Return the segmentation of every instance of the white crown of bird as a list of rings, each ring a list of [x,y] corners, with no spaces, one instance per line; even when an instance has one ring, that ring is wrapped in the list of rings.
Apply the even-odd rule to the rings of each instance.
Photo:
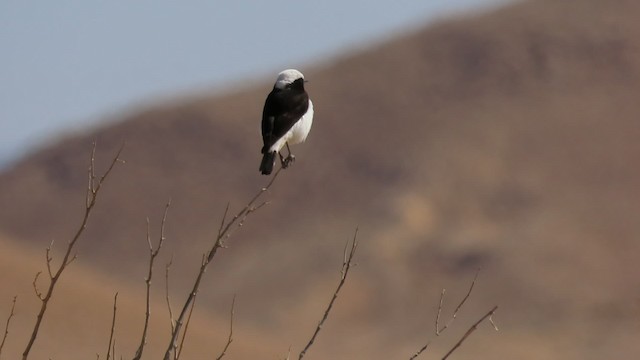
[[[295,69],[286,69],[278,74],[278,76],[275,85],[276,88],[283,89],[287,85],[292,83],[296,80],[301,78],[304,79],[303,74],[299,71]]]

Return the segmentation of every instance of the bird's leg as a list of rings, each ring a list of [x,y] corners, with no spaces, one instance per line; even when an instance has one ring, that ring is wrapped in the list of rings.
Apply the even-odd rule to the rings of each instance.
[[[285,142],[288,151],[288,155],[284,160],[286,164],[286,168],[287,167],[292,163],[295,161],[295,157],[291,152],[287,141],[286,144]]]
[[[288,163],[281,153],[279,151],[278,154],[281,164],[282,168],[285,169],[288,167]]]
[[[295,161],[295,156],[291,154],[291,152],[288,143],[285,143],[287,147],[288,153],[288,154],[285,158],[279,151],[278,153],[280,160],[282,168],[285,169],[289,167],[289,165]]]

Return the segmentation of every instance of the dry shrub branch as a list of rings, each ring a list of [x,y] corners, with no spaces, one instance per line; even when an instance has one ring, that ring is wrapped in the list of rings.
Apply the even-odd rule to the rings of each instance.
[[[97,177],[95,171],[95,159],[96,143],[94,140],[89,162],[87,187],[85,201],[85,211],[80,225],[72,239],[67,245],[64,256],[58,268],[54,270],[52,267],[52,258],[50,254],[53,243],[46,249],[46,264],[49,277],[49,284],[44,294],[39,291],[37,287],[37,280],[41,272],[37,273],[33,282],[34,291],[41,302],[41,306],[29,340],[22,355],[22,360],[27,360],[38,335],[43,319],[57,283],[68,265],[76,259],[76,255],[74,251],[75,246],[86,228],[91,214],[103,184],[114,168],[116,163],[123,162],[120,157],[124,144],[119,149],[105,172],[101,177]]]
[[[314,343],[316,338],[321,330],[328,317],[341,289],[346,281],[349,271],[353,264],[353,260],[358,244],[357,237],[358,229],[356,229],[350,248],[346,243],[343,256],[343,260],[341,272],[341,277],[338,285],[331,299],[327,308],[324,313],[311,338],[299,355],[298,360],[302,359]]]
[[[169,200],[166,204],[160,227],[160,237],[156,248],[154,248],[151,240],[149,219],[147,217],[146,221],[147,227],[146,236],[149,249],[149,264],[147,276],[145,279],[146,289],[146,297],[145,316],[143,330],[140,343],[133,359],[133,360],[137,360],[141,359],[147,340],[148,327],[151,313],[150,306],[150,300],[151,282],[153,274],[153,270],[154,262],[160,251],[165,240],[165,227],[167,216],[171,201]]]
[[[115,343],[114,334],[116,322],[117,308],[117,303],[118,293],[116,292],[114,296],[113,314],[108,345],[108,349],[106,357],[106,360],[109,360],[112,355],[115,360]]]
[[[445,325],[441,327],[440,322],[446,289],[442,289],[436,316],[435,321],[435,337],[439,337],[441,335],[451,326],[461,310],[471,295],[477,280],[480,270],[478,270],[475,275],[466,294],[458,305]],[[492,320],[492,316],[497,310],[498,306],[494,306],[488,313],[472,326],[464,335],[447,353],[443,358],[443,360],[450,356],[454,351],[460,347],[460,346],[477,327],[481,322],[488,318],[490,320],[496,331],[498,330]],[[415,359],[423,353],[431,344],[432,340],[430,340],[408,359],[410,360]]]
[[[216,359],[216,360],[220,360],[225,356],[227,351],[229,347],[233,341],[233,324],[234,320],[235,300],[236,298],[234,294],[231,306],[230,315],[230,322],[229,333],[226,344],[220,354]]]
[[[9,327],[12,319],[15,314],[15,307],[17,299],[17,296],[13,296],[12,304],[11,309],[6,321],[5,325],[4,334],[2,340],[0,344],[0,357],[9,333]]]
[[[229,209],[229,204],[226,206],[218,232],[213,242],[211,247],[203,257],[198,274],[177,319],[166,351],[164,356],[164,360],[171,360],[171,355],[177,353],[177,340],[182,328],[185,317],[192,306],[199,290],[201,281],[208,266],[214,258],[218,250],[225,246],[225,242],[232,234],[236,229],[241,227],[249,215],[266,205],[268,202],[258,202],[262,196],[273,184],[282,170],[280,167],[272,177],[266,186],[260,189],[254,197],[235,215],[231,219],[227,221],[227,216]]]

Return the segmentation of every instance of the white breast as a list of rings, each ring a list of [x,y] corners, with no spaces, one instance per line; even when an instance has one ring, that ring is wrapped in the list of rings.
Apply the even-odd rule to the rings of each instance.
[[[295,144],[300,143],[305,141],[307,136],[310,131],[312,124],[314,111],[313,110],[313,103],[309,99],[309,106],[307,111],[299,121],[294,125],[290,131],[291,133],[291,138],[287,141],[291,144]]]
[[[279,151],[284,147],[285,143],[294,144],[300,143],[305,141],[307,136],[310,131],[312,124],[314,112],[313,108],[313,104],[311,100],[309,100],[309,106],[307,111],[299,121],[295,123],[291,129],[270,148],[270,151]]]

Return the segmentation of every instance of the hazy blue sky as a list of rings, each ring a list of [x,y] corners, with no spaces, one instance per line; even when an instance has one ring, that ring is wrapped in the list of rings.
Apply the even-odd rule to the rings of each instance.
[[[77,130],[153,99],[201,89],[219,89],[224,84],[249,85],[253,79],[264,79],[287,67],[305,67],[352,48],[358,48],[452,13],[491,6],[506,0],[398,0],[250,1],[183,1],[145,0],[127,1],[45,0],[37,1],[1,0],[0,5],[0,167],[46,140],[63,132]]]

